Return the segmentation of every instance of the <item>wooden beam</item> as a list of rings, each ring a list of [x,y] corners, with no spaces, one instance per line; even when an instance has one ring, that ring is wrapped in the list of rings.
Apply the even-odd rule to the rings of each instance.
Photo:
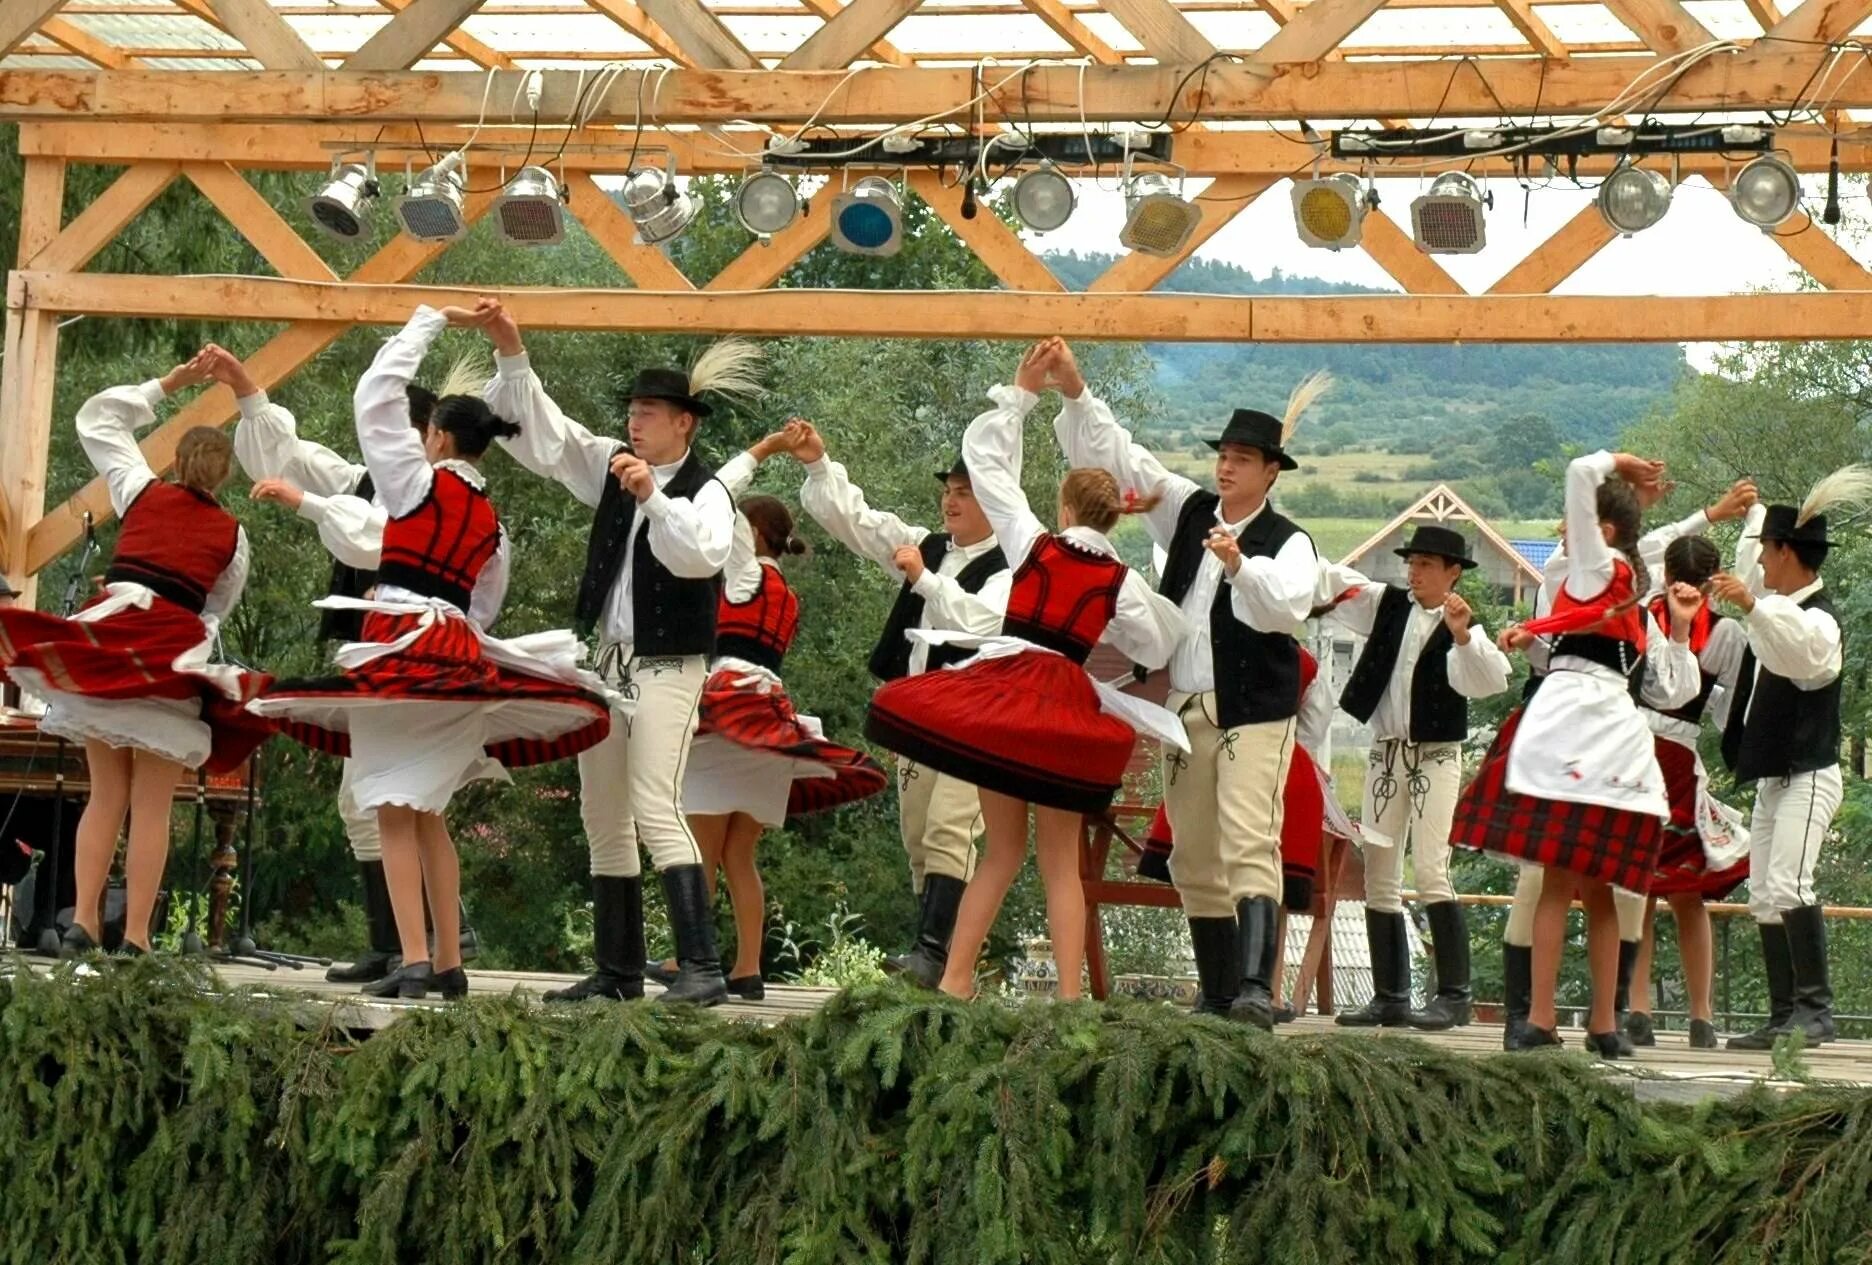
[[[222,163],[186,163],[181,171],[255,248],[281,276],[312,280],[336,280],[336,275],[325,261],[239,173]]]
[[[1575,272],[1618,235],[1600,213],[1596,203],[1590,203],[1488,289],[1488,294],[1546,294]]]
[[[528,328],[692,333],[737,332],[753,336],[814,335],[861,337],[1030,339],[1050,334],[1099,340],[1218,342],[1648,342],[1845,339],[1863,338],[1872,291],[1765,293],[1698,297],[1588,296],[1223,296],[1192,294],[1037,294],[1002,291],[896,291],[788,289],[680,293],[513,288],[495,290]],[[16,275],[27,310],[153,318],[401,324],[420,303],[470,303],[486,289],[230,278],[23,272]],[[31,557],[43,561],[37,530]]]
[[[28,313],[9,304],[4,323],[4,361],[0,363],[0,570],[28,608],[34,604],[35,588],[26,568],[25,529],[41,515],[44,503],[58,332],[57,314]],[[24,162],[17,257],[21,264],[43,251],[59,234],[67,167],[62,159],[27,157]]]
[[[678,42],[646,14],[638,5],[627,0],[587,0],[591,6],[659,55],[679,64],[694,64],[684,54]]]
[[[871,42],[868,51],[870,57],[883,63],[905,67],[914,66],[914,60],[903,53],[887,40],[881,37]],[[800,0],[804,7],[828,22],[842,12],[845,6],[838,0]],[[1044,2],[1055,2],[1055,0],[1044,0]]]
[[[586,172],[567,172],[567,190],[571,208],[587,232],[640,289],[665,291],[694,289],[693,284],[658,248],[637,241],[635,224],[617,203]]]
[[[1445,117],[1578,113],[1599,109],[1656,59],[1603,56],[1557,66],[1534,59],[1491,61],[1481,73],[1450,76],[1450,61],[1328,61],[1268,78],[1264,68],[1220,62],[1211,67],[1201,94],[1183,66],[1095,66],[1084,70],[1084,116],[1089,121],[1131,121],[1141,113],[1222,120],[1413,116],[1440,99]],[[51,119],[182,121],[331,121],[360,116],[374,125],[403,121],[472,124],[480,115],[487,77],[481,72],[350,74],[336,73],[125,71],[17,71],[0,73],[0,122]],[[950,112],[974,95],[974,68],[879,68],[855,71],[752,72],[670,70],[657,95],[658,124],[733,122],[799,123],[815,115],[824,124],[888,124]],[[1777,43],[1757,59],[1718,56],[1696,64],[1674,82],[1665,108],[1673,112],[1732,110],[1740,100],[1756,108],[1785,107],[1804,95],[1831,50]],[[1079,66],[1040,66],[1023,75],[1021,111],[1036,122],[1078,122],[1081,104]],[[594,127],[634,123],[636,76],[624,75],[595,106]],[[567,117],[580,91],[577,71],[543,71],[542,117]],[[1844,110],[1872,108],[1872,75],[1840,76],[1831,106]],[[510,72],[498,74],[491,100],[510,101],[521,82]]]
[[[1034,292],[1065,292],[1065,286],[993,211],[982,206],[972,218],[964,218],[959,208],[960,190],[944,188],[937,171],[918,170],[908,173],[911,188],[1010,290]]]
[[[1872,0],[1803,0],[1796,8],[1771,26],[1745,56],[1752,58],[1794,45],[1823,45],[1844,39],[1872,13]]]
[[[418,62],[480,6],[483,0],[414,0],[405,9],[371,36],[359,49],[344,60],[341,69],[347,72],[382,71],[402,71]]]
[[[1714,38],[1705,26],[1676,0],[1605,0],[1606,8],[1650,47],[1661,54],[1675,54],[1711,42]]]
[[[1782,20],[1783,15],[1772,0],[1743,0],[1750,13],[1766,32]]]
[[[67,51],[90,60],[102,68],[111,69],[131,68],[138,63],[110,44],[96,38],[75,24],[61,18],[53,17],[41,24],[38,33]]]
[[[675,40],[677,46],[695,65],[735,70],[760,70],[760,64],[723,23],[699,0],[639,0],[639,6],[658,26]],[[659,116],[664,97],[659,92]]]
[[[86,512],[98,523],[108,522],[114,516],[102,479],[94,479],[71,498],[32,525],[27,540],[25,567],[33,574],[82,539]],[[351,322],[323,320],[293,323],[244,361],[249,372],[263,389],[276,385],[337,340],[351,327]],[[157,471],[167,471],[181,436],[196,425],[224,425],[238,413],[231,390],[218,386],[201,394],[144,437],[140,446]],[[369,259],[344,282],[292,283],[336,286],[355,284],[367,287],[407,280],[445,251],[450,243],[424,243],[399,235]],[[472,223],[479,220],[493,204],[495,193],[469,193],[463,214]],[[16,273],[13,279],[31,306],[34,274]],[[9,305],[14,301],[14,289],[9,287]]]
[[[1101,294],[1151,290],[1162,282],[1269,187],[1283,177],[1270,174],[1220,176],[1198,197],[1199,222],[1182,252],[1174,257],[1161,257],[1134,251],[1117,260],[1089,285],[1088,292]]]
[[[831,228],[830,207],[838,192],[835,186],[828,184],[821,187],[809,201],[793,224],[766,241],[752,244],[713,277],[704,288],[710,292],[764,290],[779,280],[789,268],[828,236]]]
[[[1024,6],[1082,55],[1086,56],[1099,63],[1109,65],[1122,64],[1123,59],[1119,53],[1081,21],[1061,0],[1023,0]]]
[[[844,8],[780,63],[781,70],[826,70],[848,66],[865,52],[876,40],[884,37],[905,17],[920,7],[921,0],[852,0]]]
[[[517,63],[510,57],[459,28],[446,35],[444,42],[446,46],[484,68],[514,70],[519,68]],[[377,0],[378,4],[394,13],[402,13],[414,0]]]
[[[1405,233],[1397,223],[1380,209],[1367,210],[1362,222],[1361,247],[1411,295],[1461,295],[1465,292],[1459,283],[1433,258],[1420,250],[1411,236]]]
[[[1269,39],[1257,53],[1251,64],[1271,69],[1284,64],[1316,62],[1335,49],[1384,4],[1384,0],[1314,0]]]
[[[8,0],[7,4],[0,7],[0,58],[12,51],[64,5],[65,0]]]
[[[1104,9],[1119,21],[1160,64],[1197,64],[1215,56],[1219,50],[1168,0],[1105,0]]]
[[[83,267],[170,184],[179,172],[179,165],[170,161],[134,164],[65,227],[56,239],[43,246],[29,262],[33,268],[57,271],[74,271]]]
[[[275,12],[268,0],[209,0],[223,25],[264,68],[271,70],[324,70],[325,64],[287,22]]]
[[[1544,57],[1564,61],[1571,56],[1566,46],[1534,10],[1530,0],[1496,0],[1500,9],[1532,47]]]
[[[24,158],[24,168],[17,251],[18,263],[25,265],[37,256],[60,235],[67,166],[63,159],[29,155]]]
[[[1804,211],[1797,211],[1795,215],[1771,234],[1778,245],[1813,278],[1831,290],[1872,290],[1872,275],[1859,260],[1809,218]]]

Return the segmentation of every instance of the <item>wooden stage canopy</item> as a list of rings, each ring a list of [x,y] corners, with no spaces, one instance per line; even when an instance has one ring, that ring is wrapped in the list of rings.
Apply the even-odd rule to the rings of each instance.
[[[1776,149],[1800,172],[1872,172],[1872,135],[1854,116],[1872,106],[1867,0],[1554,0],[510,0],[5,0],[0,5],[0,122],[16,122],[25,169],[16,269],[8,275],[0,427],[0,564],[16,588],[82,537],[84,516],[109,517],[98,483],[47,513],[45,475],[60,321],[71,316],[254,320],[282,327],[250,360],[255,380],[271,388],[359,324],[399,322],[414,302],[448,297],[410,284],[447,246],[394,236],[345,278],[246,179],[246,170],[302,171],[310,188],[339,153],[368,149],[385,171],[466,146],[468,220],[484,218],[497,197],[487,179],[542,134],[559,150],[572,215],[630,279],[631,289],[509,292],[523,320],[538,328],[883,336],[1343,342],[1851,339],[1872,334],[1872,273],[1799,210],[1773,238],[1816,285],[1802,292],[1694,297],[1553,294],[1617,235],[1590,204],[1480,294],[1471,294],[1385,209],[1368,211],[1359,246],[1397,282],[1401,295],[1234,297],[1151,292],[1253,202],[1305,174],[1420,175],[1439,166],[1484,177],[1597,180],[1630,155],[1596,152],[1552,171],[1495,148],[1428,162],[1334,161],[1322,137],[1344,127],[1470,128],[1687,122],[1771,125]],[[902,176],[999,280],[995,292],[817,292],[772,288],[830,232],[829,209],[849,166],[813,193],[806,213],[699,287],[661,250],[644,244],[608,190],[641,153],[667,154],[682,175],[750,172],[777,138],[838,135],[889,160],[882,133],[945,129],[978,139],[1017,128],[1031,137],[1132,129],[1171,133],[1169,164],[1199,183],[1196,227],[1176,254],[1125,253],[1083,293],[1071,293],[1003,219],[966,210],[956,181],[925,165]],[[271,267],[273,277],[150,277],[87,272],[97,254],[175,181],[194,186]],[[144,442],[159,469],[188,426],[230,421],[234,401],[219,387],[188,403]],[[1671,179],[1726,187],[1740,163],[1733,152],[1639,157]],[[65,176],[72,163],[123,167],[115,183],[65,221]],[[1062,145],[1058,169],[1081,182],[1101,173]]]

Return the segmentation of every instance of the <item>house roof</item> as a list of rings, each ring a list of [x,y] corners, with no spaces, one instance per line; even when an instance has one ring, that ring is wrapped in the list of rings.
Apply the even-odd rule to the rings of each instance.
[[[1367,555],[1382,544],[1401,528],[1415,522],[1456,523],[1467,524],[1475,528],[1481,546],[1491,549],[1526,573],[1527,577],[1538,584],[1542,572],[1524,553],[1497,531],[1447,484],[1439,483],[1401,512],[1377,532],[1341,560],[1343,565],[1354,567]]]

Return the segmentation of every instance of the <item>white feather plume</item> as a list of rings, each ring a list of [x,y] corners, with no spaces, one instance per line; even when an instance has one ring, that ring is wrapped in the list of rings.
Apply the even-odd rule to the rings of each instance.
[[[690,394],[697,396],[709,392],[732,398],[751,399],[765,394],[766,390],[758,375],[765,353],[753,343],[740,338],[726,338],[717,341],[702,351],[690,367],[689,374]]]
[[[1303,416],[1332,388],[1334,380],[1326,370],[1319,370],[1310,375],[1295,387],[1289,398],[1282,421],[1282,434],[1281,441],[1284,447],[1291,440]]]
[[[1872,467],[1856,463],[1841,468],[1826,476],[1816,483],[1800,507],[1796,522],[1801,525],[1838,507],[1858,507],[1872,500]]]
[[[494,376],[493,365],[483,350],[471,350],[463,353],[451,365],[436,393],[439,398],[455,395],[463,395],[480,399],[488,382]]]

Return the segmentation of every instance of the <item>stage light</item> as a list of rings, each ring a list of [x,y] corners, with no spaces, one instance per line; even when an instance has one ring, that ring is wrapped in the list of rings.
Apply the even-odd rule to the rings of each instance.
[[[494,209],[498,233],[504,241],[518,245],[539,245],[556,244],[564,239],[563,194],[558,180],[544,166],[529,166],[521,169],[507,184]]]
[[[835,247],[849,253],[889,257],[897,253],[902,243],[902,220],[900,199],[896,187],[886,177],[868,176],[861,179],[848,191],[840,194],[833,203],[831,239]]]
[[[632,173],[627,179],[622,191],[623,204],[636,226],[640,241],[647,245],[659,245],[680,235],[696,215],[697,208],[690,196],[676,186],[673,159],[663,169],[649,168]]]
[[[1661,172],[1622,164],[1602,182],[1597,195],[1598,208],[1607,225],[1626,237],[1650,227],[1663,218],[1671,202],[1673,190],[1670,180]]]
[[[1733,208],[1742,219],[1766,231],[1770,231],[1793,216],[1798,208],[1800,189],[1798,176],[1792,165],[1778,155],[1766,154],[1753,160],[1740,169],[1732,179],[1729,194]]]
[[[763,170],[746,177],[736,193],[735,208],[738,219],[749,232],[761,237],[769,237],[789,227],[798,217],[800,210],[799,195],[792,181],[773,171]]]
[[[1128,250],[1166,258],[1178,254],[1200,221],[1200,212],[1195,205],[1175,192],[1168,177],[1153,171],[1130,177],[1126,185],[1126,221],[1120,234],[1120,241]]]
[[[1298,235],[1305,244],[1335,250],[1357,245],[1361,237],[1365,202],[1357,177],[1349,173],[1341,173],[1323,178],[1295,181],[1292,190],[1292,203]]]
[[[1050,232],[1063,226],[1074,212],[1076,201],[1071,182],[1049,163],[1035,168],[1021,175],[1012,188],[1013,211],[1024,226],[1038,232]]]
[[[369,204],[379,197],[380,190],[374,171],[374,163],[350,163],[334,166],[329,180],[319,192],[308,200],[307,209],[315,224],[331,236],[346,240],[355,240],[364,237]]]
[[[1435,178],[1428,192],[1413,201],[1411,207],[1413,237],[1420,250],[1432,254],[1463,254],[1480,252],[1485,246],[1485,226],[1484,209],[1489,200],[1473,178],[1462,172],[1449,172]]]
[[[447,155],[408,184],[405,193],[397,202],[396,214],[405,232],[418,241],[454,241],[465,235],[468,226],[464,213],[464,160],[461,151]]]

